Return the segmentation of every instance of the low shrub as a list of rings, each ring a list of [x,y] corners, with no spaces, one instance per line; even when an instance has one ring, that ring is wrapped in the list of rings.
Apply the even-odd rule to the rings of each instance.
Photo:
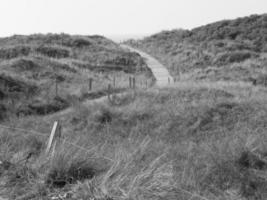
[[[14,46],[10,47],[0,48],[0,59],[10,59],[15,58],[21,56],[28,56],[30,54],[31,48],[27,46]]]
[[[40,47],[36,48],[36,52],[49,57],[56,58],[65,58],[70,57],[70,50],[67,49],[62,47],[48,46],[38,46]]]
[[[16,93],[14,92],[21,93],[27,93],[27,91],[31,91],[33,94],[38,88],[36,86],[29,84],[21,80],[17,80],[17,79],[10,76],[4,74],[0,74],[0,84],[3,89],[2,90],[1,88],[2,92],[9,93]]]
[[[12,68],[17,69],[23,71],[30,71],[35,70],[40,68],[40,65],[34,62],[33,60],[25,58],[20,58],[22,59],[15,60],[11,65]]]
[[[26,116],[29,115],[44,115],[54,113],[64,109],[68,107],[69,105],[69,103],[64,99],[60,97],[56,97],[52,100],[53,101],[48,103],[41,101],[37,100],[34,102],[33,102],[27,106],[22,107],[18,109],[16,114],[19,116],[22,115]]]
[[[6,96],[6,95],[1,89],[0,91],[0,100],[3,100]]]
[[[93,43],[88,40],[81,38],[76,38],[78,39],[74,39],[72,42],[72,46],[78,48],[86,47],[92,45],[92,44]]]
[[[7,111],[7,110],[6,106],[4,104],[0,104],[0,123],[2,120],[3,122],[6,117]]]
[[[95,115],[95,121],[101,124],[105,124],[103,125],[111,123],[114,119],[114,117],[117,115],[113,112],[115,111],[112,111],[109,109],[105,107],[104,107],[99,110],[98,111]]]
[[[225,52],[218,55],[215,61],[215,64],[219,64],[220,65],[232,63],[237,62],[242,62],[248,59],[253,58],[258,56],[257,54],[247,51],[235,51],[233,52]]]

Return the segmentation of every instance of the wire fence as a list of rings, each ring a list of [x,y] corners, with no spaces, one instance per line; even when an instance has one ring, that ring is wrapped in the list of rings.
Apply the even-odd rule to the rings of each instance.
[[[21,128],[13,127],[2,125],[0,125],[0,128],[5,129],[14,130],[26,133],[31,133],[33,135],[38,135],[44,137],[48,136],[47,135],[47,133],[41,133],[36,131],[23,129]]]
[[[46,139],[50,138],[49,137],[49,133],[43,133],[31,130],[24,129],[22,128],[14,127],[3,125],[0,124],[0,128],[8,130],[14,130],[26,133],[33,135],[37,135],[42,137]],[[95,149],[89,149],[76,144],[65,139],[62,139],[62,144],[67,144],[72,146],[85,152],[85,153],[89,153],[93,151]],[[105,156],[96,156],[97,158],[101,158],[107,160],[111,162],[114,162],[114,160]],[[21,136],[25,138],[26,138],[26,136],[22,134],[18,136]]]

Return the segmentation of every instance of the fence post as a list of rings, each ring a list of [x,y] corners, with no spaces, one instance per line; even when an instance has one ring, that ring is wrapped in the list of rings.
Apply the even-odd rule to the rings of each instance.
[[[112,85],[111,84],[108,84],[108,91],[111,95]]]
[[[61,126],[59,122],[57,121],[55,121],[49,138],[46,150],[45,153],[47,157],[51,152],[52,154],[53,157],[55,151],[56,145],[61,136]]]
[[[112,85],[110,84],[108,84],[108,98],[109,102],[113,103],[111,102],[113,102],[112,99]]]
[[[136,81],[135,77],[132,78],[133,82],[133,89],[137,88],[136,87]]]
[[[91,78],[89,78],[89,91],[92,91],[92,87],[93,79]]]
[[[112,91],[112,85],[110,84],[108,84],[108,99],[111,99]]]

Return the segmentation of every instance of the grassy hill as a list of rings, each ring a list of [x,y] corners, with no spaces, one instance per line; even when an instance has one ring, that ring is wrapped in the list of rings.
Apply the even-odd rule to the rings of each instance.
[[[83,36],[53,35],[18,36],[2,39],[3,49],[1,65],[1,85],[5,86],[1,91],[1,109],[16,115],[21,103],[27,117],[15,117],[0,124],[0,196],[10,199],[21,200],[25,199],[102,200],[215,200],[267,200],[267,139],[266,135],[267,127],[267,88],[260,85],[254,87],[250,82],[254,76],[260,81],[266,66],[266,40],[259,45],[253,43],[254,37],[249,38],[248,33],[254,30],[264,30],[266,19],[266,15],[237,19],[243,27],[250,27],[255,23],[254,29],[246,28],[237,36],[226,31],[226,27],[235,27],[234,21],[220,22],[189,31],[178,30],[160,33],[140,41],[127,41],[131,44],[151,53],[167,65],[173,75],[181,74],[181,80],[165,88],[154,88],[131,90],[116,98],[114,103],[108,100],[84,104],[72,102],[73,96],[83,99],[88,91],[88,75],[93,76],[98,85],[91,95],[95,95],[106,88],[106,84],[112,82],[113,75],[121,78],[121,84],[127,84],[128,76],[134,74],[140,79],[150,78],[151,74],[147,69],[139,55],[126,52],[112,42],[99,36],[87,37]],[[56,146],[54,155],[49,157],[45,153],[48,140],[54,121],[59,121],[62,126],[62,135]],[[44,105],[65,107],[72,103],[72,109],[50,115],[29,112],[29,109],[43,108]],[[55,99],[55,79],[61,89]],[[16,44],[21,44],[12,50],[12,45]]]
[[[69,100],[83,98],[88,91],[89,78],[93,78],[93,87],[92,96],[96,96],[107,89],[107,85],[113,82],[113,77],[116,77],[117,87],[126,88],[128,84],[128,76],[134,75],[139,79],[147,79],[151,78],[151,74],[142,58],[137,54],[128,52],[121,48],[115,43],[101,36],[73,36],[65,34],[52,34],[44,35],[38,34],[27,36],[17,35],[5,38],[0,38],[0,120],[12,115],[16,116],[38,114],[44,115],[58,111],[67,107],[73,102]],[[56,83],[58,88],[56,93]]]
[[[266,95],[266,89],[245,84],[222,82],[212,83],[180,82],[172,88],[142,90],[137,91],[135,100],[129,95],[122,97],[119,105],[111,105],[108,101],[87,106],[76,106],[74,111],[57,118],[30,117],[26,119],[21,118],[15,121],[16,126],[43,133],[39,135],[34,132],[9,129],[0,129],[0,177],[4,185],[0,191],[11,199],[64,199],[85,200],[89,199],[102,200],[130,199],[153,200],[170,199],[201,200],[206,199],[239,200],[266,199],[266,173],[267,169],[266,152],[266,120],[267,116]],[[47,159],[44,154],[47,139],[54,120],[60,120],[62,125],[62,142],[58,143],[54,158]]]
[[[214,80],[249,81],[257,79],[260,84],[262,81],[262,76],[266,76],[267,56],[267,15],[254,15],[234,20],[225,20],[200,27],[190,30],[180,30],[164,31],[141,40],[131,40],[126,42],[155,56],[168,67],[170,72],[177,77],[181,74],[185,75],[184,77],[197,80],[203,79]]]

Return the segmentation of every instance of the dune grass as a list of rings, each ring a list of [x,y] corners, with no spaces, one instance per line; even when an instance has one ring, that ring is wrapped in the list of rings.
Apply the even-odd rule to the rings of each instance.
[[[92,98],[105,95],[109,84],[115,85],[113,79],[115,78],[115,84],[117,88],[128,88],[130,76],[136,76],[138,83],[148,79],[152,82],[153,77],[143,59],[140,55],[124,50],[117,44],[101,36],[74,36],[63,34],[49,34],[45,35],[39,34],[27,36],[14,36],[6,38],[0,38],[1,47],[0,50],[0,106],[1,110],[0,117],[1,122],[11,116],[16,117],[32,115],[43,115],[55,113],[68,107],[73,104],[72,99],[77,99],[83,101],[85,96]],[[89,91],[89,78],[93,79],[92,91]]]
[[[267,167],[266,156],[267,148],[266,126],[267,108],[265,102],[266,92],[265,88],[251,86],[246,83],[234,83],[218,82],[217,84],[181,82],[170,88],[142,90],[137,91],[137,96],[133,102],[130,95],[121,97],[125,103],[115,106],[105,102],[86,107],[77,105],[74,112],[62,116],[63,134],[64,139],[57,149],[55,156],[50,159],[44,159],[43,150],[46,139],[38,136],[33,140],[30,134],[1,130],[1,161],[6,164],[1,164],[1,176],[6,182],[6,189],[13,192],[13,197],[24,194],[33,195],[35,199],[68,194],[73,199],[180,199],[189,200],[193,199],[204,200],[223,199],[227,200],[240,199],[266,199],[266,173]],[[35,130],[39,127],[40,132],[49,132],[53,121],[43,121],[43,117],[18,119],[16,124],[21,127]],[[88,150],[84,151],[68,143],[69,142]],[[14,186],[14,172],[16,183],[21,183]],[[30,157],[26,160],[31,151]]]

